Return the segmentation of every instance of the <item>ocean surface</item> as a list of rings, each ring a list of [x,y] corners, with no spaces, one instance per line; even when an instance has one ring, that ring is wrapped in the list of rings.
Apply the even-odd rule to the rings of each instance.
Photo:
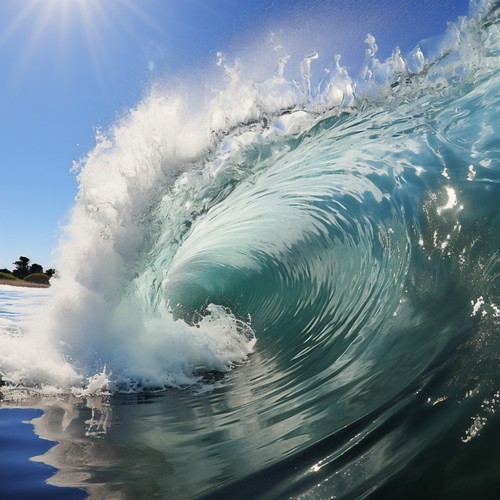
[[[0,498],[257,498],[494,499],[500,490],[500,15],[499,2],[472,3],[469,15],[449,24],[445,32],[405,53],[396,48],[390,58],[378,60],[376,39],[366,36],[366,58],[359,72],[351,74],[336,57],[321,78],[314,77],[315,52],[301,62],[297,78],[289,78],[286,57],[266,80],[248,80],[243,66],[219,53],[220,85],[203,96],[157,86],[108,130],[99,133],[96,146],[75,166],[80,190],[62,239],[56,277],[48,291],[0,286]]]

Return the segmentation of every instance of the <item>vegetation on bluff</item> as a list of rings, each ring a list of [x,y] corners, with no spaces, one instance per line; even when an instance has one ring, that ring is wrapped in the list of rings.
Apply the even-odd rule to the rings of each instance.
[[[11,280],[16,281],[14,280],[18,279],[9,272],[3,272],[6,271],[2,269],[0,272],[0,279],[3,280]]]
[[[50,278],[46,275],[48,274],[40,273],[34,273],[29,275],[23,280],[25,281],[38,284],[49,285],[49,280]]]

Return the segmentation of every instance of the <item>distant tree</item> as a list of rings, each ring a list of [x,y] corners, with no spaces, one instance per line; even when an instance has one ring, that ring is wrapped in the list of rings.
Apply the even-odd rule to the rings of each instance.
[[[29,268],[29,274],[42,273],[44,272],[42,266],[36,263],[33,263]]]
[[[45,273],[50,279],[56,272],[56,270],[51,268],[45,271]]]
[[[0,273],[12,274],[12,271],[9,270],[5,268],[1,269],[0,268]]]
[[[18,261],[15,261],[14,264],[16,267],[13,272],[13,275],[20,279],[24,279],[29,273],[29,265],[30,259],[26,257],[22,256],[20,256]]]

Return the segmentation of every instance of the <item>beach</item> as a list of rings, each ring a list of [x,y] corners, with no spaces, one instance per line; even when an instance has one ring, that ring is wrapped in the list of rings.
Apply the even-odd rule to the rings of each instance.
[[[49,288],[50,286],[51,285],[47,285],[18,280],[0,279],[0,285],[4,285],[20,287],[39,288]]]

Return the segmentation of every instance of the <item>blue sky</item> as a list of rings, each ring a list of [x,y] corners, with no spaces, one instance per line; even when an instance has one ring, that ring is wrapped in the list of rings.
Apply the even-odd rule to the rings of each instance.
[[[70,171],[73,162],[84,156],[93,145],[96,128],[110,126],[117,117],[138,102],[153,82],[177,78],[179,74],[203,74],[203,69],[212,67],[220,50],[234,58],[249,52],[271,33],[281,31],[297,60],[314,50],[342,54],[342,62],[354,72],[364,57],[363,40],[368,32],[376,37],[381,58],[388,56],[397,44],[405,51],[411,50],[419,40],[443,33],[447,22],[467,13],[467,0],[181,0],[0,0],[0,267],[12,268],[12,262],[22,254],[47,267],[55,265],[51,255],[77,192],[76,178]]]

